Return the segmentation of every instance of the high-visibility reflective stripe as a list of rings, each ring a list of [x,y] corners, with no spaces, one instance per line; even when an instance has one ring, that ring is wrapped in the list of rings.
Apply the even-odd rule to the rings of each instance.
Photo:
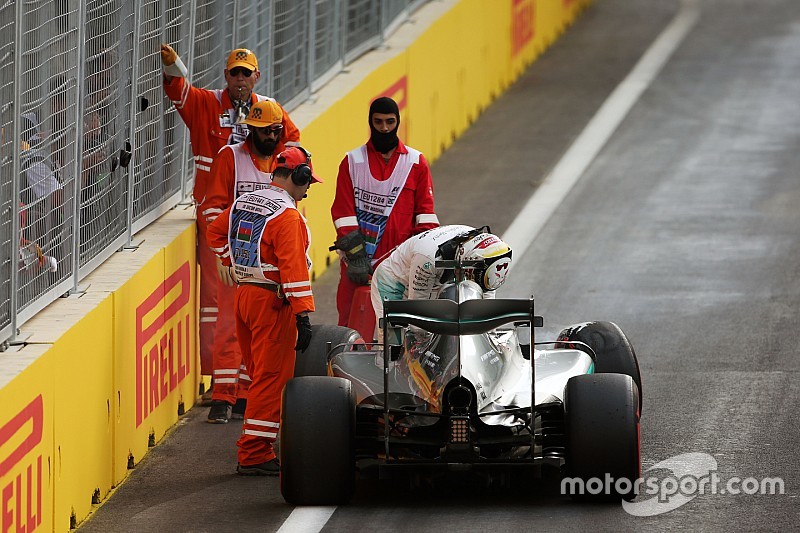
[[[421,214],[416,217],[416,224],[434,223],[438,224],[439,222],[437,215],[433,214]]]
[[[338,219],[334,221],[334,225],[337,230],[342,227],[351,226],[358,226],[358,219],[354,216],[349,216],[347,217],[343,217]]]
[[[201,307],[200,310],[201,314],[203,312],[218,313],[218,307]]]
[[[218,318],[214,317],[201,317],[200,320],[201,324],[203,322],[216,322]]]
[[[252,380],[248,375],[244,374],[240,374],[239,376],[239,380],[242,381],[248,381],[252,382]]]
[[[203,171],[210,172],[210,167],[205,165],[196,164],[196,168]]]
[[[207,216],[211,214],[218,214],[222,213],[223,210],[218,208],[209,208],[201,212],[203,215]]]
[[[215,375],[236,375],[239,371],[236,369],[217,369],[213,371],[214,376]]]
[[[185,80],[181,94],[181,109],[185,105],[189,92],[190,92],[191,84],[188,80]]]
[[[311,290],[306,291],[290,292],[285,292],[285,295],[288,296],[299,298],[299,297],[310,296],[313,294]]]
[[[194,157],[195,161],[198,161],[210,163],[214,161],[212,160],[214,159],[200,155],[198,155]]]
[[[180,100],[172,100],[172,103],[175,105],[176,109],[181,109],[184,107],[189,90],[191,84],[186,80],[181,91]]]
[[[213,251],[216,253],[221,253],[225,251],[228,247],[228,245],[225,245],[225,246],[217,248],[218,247],[211,247],[212,251]]]
[[[214,377],[214,383],[217,384],[235,384],[239,381],[235,378],[218,378]]]
[[[253,419],[245,419],[245,424],[253,425],[257,426],[279,428],[280,424],[276,422],[265,421]]]
[[[303,281],[299,282],[284,283],[281,285],[285,288],[293,288],[297,287],[310,286],[310,282],[308,281]]]
[[[268,432],[245,429],[242,434],[262,437],[271,438],[277,438],[277,433],[273,432]]]

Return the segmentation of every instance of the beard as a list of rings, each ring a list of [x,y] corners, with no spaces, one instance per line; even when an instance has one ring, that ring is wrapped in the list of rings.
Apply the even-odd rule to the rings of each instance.
[[[376,130],[371,125],[371,141],[376,150],[381,153],[384,154],[397,147],[399,140],[397,134],[397,128],[390,132],[386,133],[380,132]]]
[[[252,141],[254,146],[261,155],[267,156],[271,156],[276,148],[278,143],[278,139],[274,141],[270,140],[261,141],[257,135],[251,135],[252,137]]]

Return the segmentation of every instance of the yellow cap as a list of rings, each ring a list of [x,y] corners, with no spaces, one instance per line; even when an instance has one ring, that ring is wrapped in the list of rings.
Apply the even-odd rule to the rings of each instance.
[[[269,100],[263,100],[254,104],[251,108],[244,122],[247,125],[255,127],[267,127],[276,124],[281,124],[283,117],[282,109],[276,102]]]
[[[230,70],[236,67],[243,67],[252,71],[258,71],[258,64],[256,56],[251,50],[242,48],[233,50],[228,57],[226,69]]]

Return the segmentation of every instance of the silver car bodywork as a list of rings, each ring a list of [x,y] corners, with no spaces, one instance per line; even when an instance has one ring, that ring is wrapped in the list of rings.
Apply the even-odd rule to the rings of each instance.
[[[393,452],[392,445],[397,444],[405,451],[404,439],[424,447],[427,438],[435,456],[441,450],[445,458],[449,449],[470,450],[477,460],[487,455],[479,449],[482,442],[491,451],[492,460],[519,458],[521,452],[533,461],[546,455],[547,441],[542,417],[556,411],[556,419],[563,418],[564,391],[568,380],[574,376],[593,373],[594,361],[587,352],[576,349],[535,349],[520,343],[520,333],[530,329],[534,318],[531,299],[529,314],[519,312],[528,300],[485,300],[471,309],[490,309],[471,318],[464,316],[438,318],[430,311],[424,321],[413,313],[387,314],[386,345],[365,350],[361,347],[347,349],[331,358],[329,374],[349,380],[355,393],[357,412],[382,414],[385,443],[384,456],[401,457],[403,452]],[[440,303],[445,315],[454,309],[460,314],[470,300],[483,300],[482,290],[470,280],[443,289]],[[454,419],[463,419],[470,430],[466,442],[458,442],[447,432]],[[432,301],[415,304],[408,302],[409,309],[431,310],[437,304]],[[505,320],[511,327],[489,327]],[[481,433],[492,433],[492,438],[483,438]],[[562,449],[562,443],[556,441],[555,448]],[[495,307],[498,316],[491,315]]]
[[[523,355],[516,329],[500,329],[481,334],[446,337],[433,334],[411,326],[403,331],[403,356],[387,367],[389,391],[398,397],[407,396],[406,401],[435,413],[442,413],[443,391],[452,379],[461,378],[469,382],[475,389],[478,413],[484,415],[514,407],[530,407],[532,396],[531,363]],[[548,405],[562,402],[565,384],[571,377],[592,372],[594,362],[586,352],[574,349],[534,349],[535,405]],[[353,383],[358,404],[371,403],[382,406],[384,363],[381,350],[373,350],[371,358],[362,351],[346,351],[332,359],[331,366],[333,376],[347,378]],[[482,292],[474,282],[464,281],[459,288],[459,301],[482,299]],[[525,423],[516,417],[498,415],[484,420],[488,424],[511,425]]]

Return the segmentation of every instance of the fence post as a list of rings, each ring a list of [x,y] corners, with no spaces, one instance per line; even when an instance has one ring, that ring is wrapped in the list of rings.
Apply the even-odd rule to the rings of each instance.
[[[238,48],[240,40],[237,23],[240,17],[240,0],[233,0],[232,18],[233,18],[232,22],[231,39],[232,40],[230,48],[232,50]]]
[[[273,98],[275,97],[274,66],[273,56],[274,54],[274,47],[275,10],[275,0],[270,0],[270,5],[269,10],[270,18],[268,36],[269,34],[269,44],[267,52],[267,90],[266,94]]]
[[[16,2],[15,21],[14,72],[14,94],[12,124],[13,137],[11,142],[13,158],[12,168],[13,184],[12,209],[13,217],[12,224],[10,274],[11,272],[9,309],[10,315],[11,337],[8,342],[13,343],[17,337],[18,294],[21,235],[20,214],[20,166],[21,130],[20,117],[22,110],[20,106],[21,101],[22,59],[22,51],[23,33],[22,29],[23,11],[23,2]]]
[[[79,288],[80,253],[81,235],[80,205],[82,200],[82,185],[84,134],[84,119],[86,91],[85,81],[86,45],[86,0],[80,0],[78,10],[78,56],[76,90],[77,95],[75,126],[76,136],[74,160],[75,172],[74,192],[72,218],[73,222],[72,227],[73,238],[72,265],[73,286],[70,290],[71,294],[82,292]]]
[[[307,84],[309,88],[309,94],[311,91],[311,85],[314,75],[314,66],[316,59],[316,52],[315,48],[316,36],[316,2],[313,0],[308,0],[308,22],[306,26],[308,29],[308,37],[307,41],[308,45],[307,64]]]
[[[133,249],[137,248],[132,241],[133,232],[132,232],[134,212],[136,152],[137,148],[136,144],[137,114],[139,104],[138,93],[139,58],[141,37],[141,16],[142,0],[134,0],[134,24],[133,55],[131,69],[131,100],[129,142],[131,158],[127,167],[128,180],[127,203],[127,244],[122,248],[127,249]]]
[[[340,48],[340,56],[343,66],[347,65],[346,59],[347,45],[347,18],[349,6],[349,0],[341,0],[341,9],[339,13]]]
[[[182,130],[181,163],[180,169],[181,181],[181,201],[178,205],[192,205],[192,200],[187,198],[187,194],[191,195],[191,192],[187,191],[189,169],[187,167],[187,147],[190,154],[191,152],[188,128],[184,126]],[[189,73],[189,79],[186,81],[191,81],[194,71],[194,46],[196,31],[195,32],[197,0],[190,0],[189,13],[189,51],[187,55],[187,61],[186,65]],[[194,164],[192,164],[192,174],[194,177]]]

